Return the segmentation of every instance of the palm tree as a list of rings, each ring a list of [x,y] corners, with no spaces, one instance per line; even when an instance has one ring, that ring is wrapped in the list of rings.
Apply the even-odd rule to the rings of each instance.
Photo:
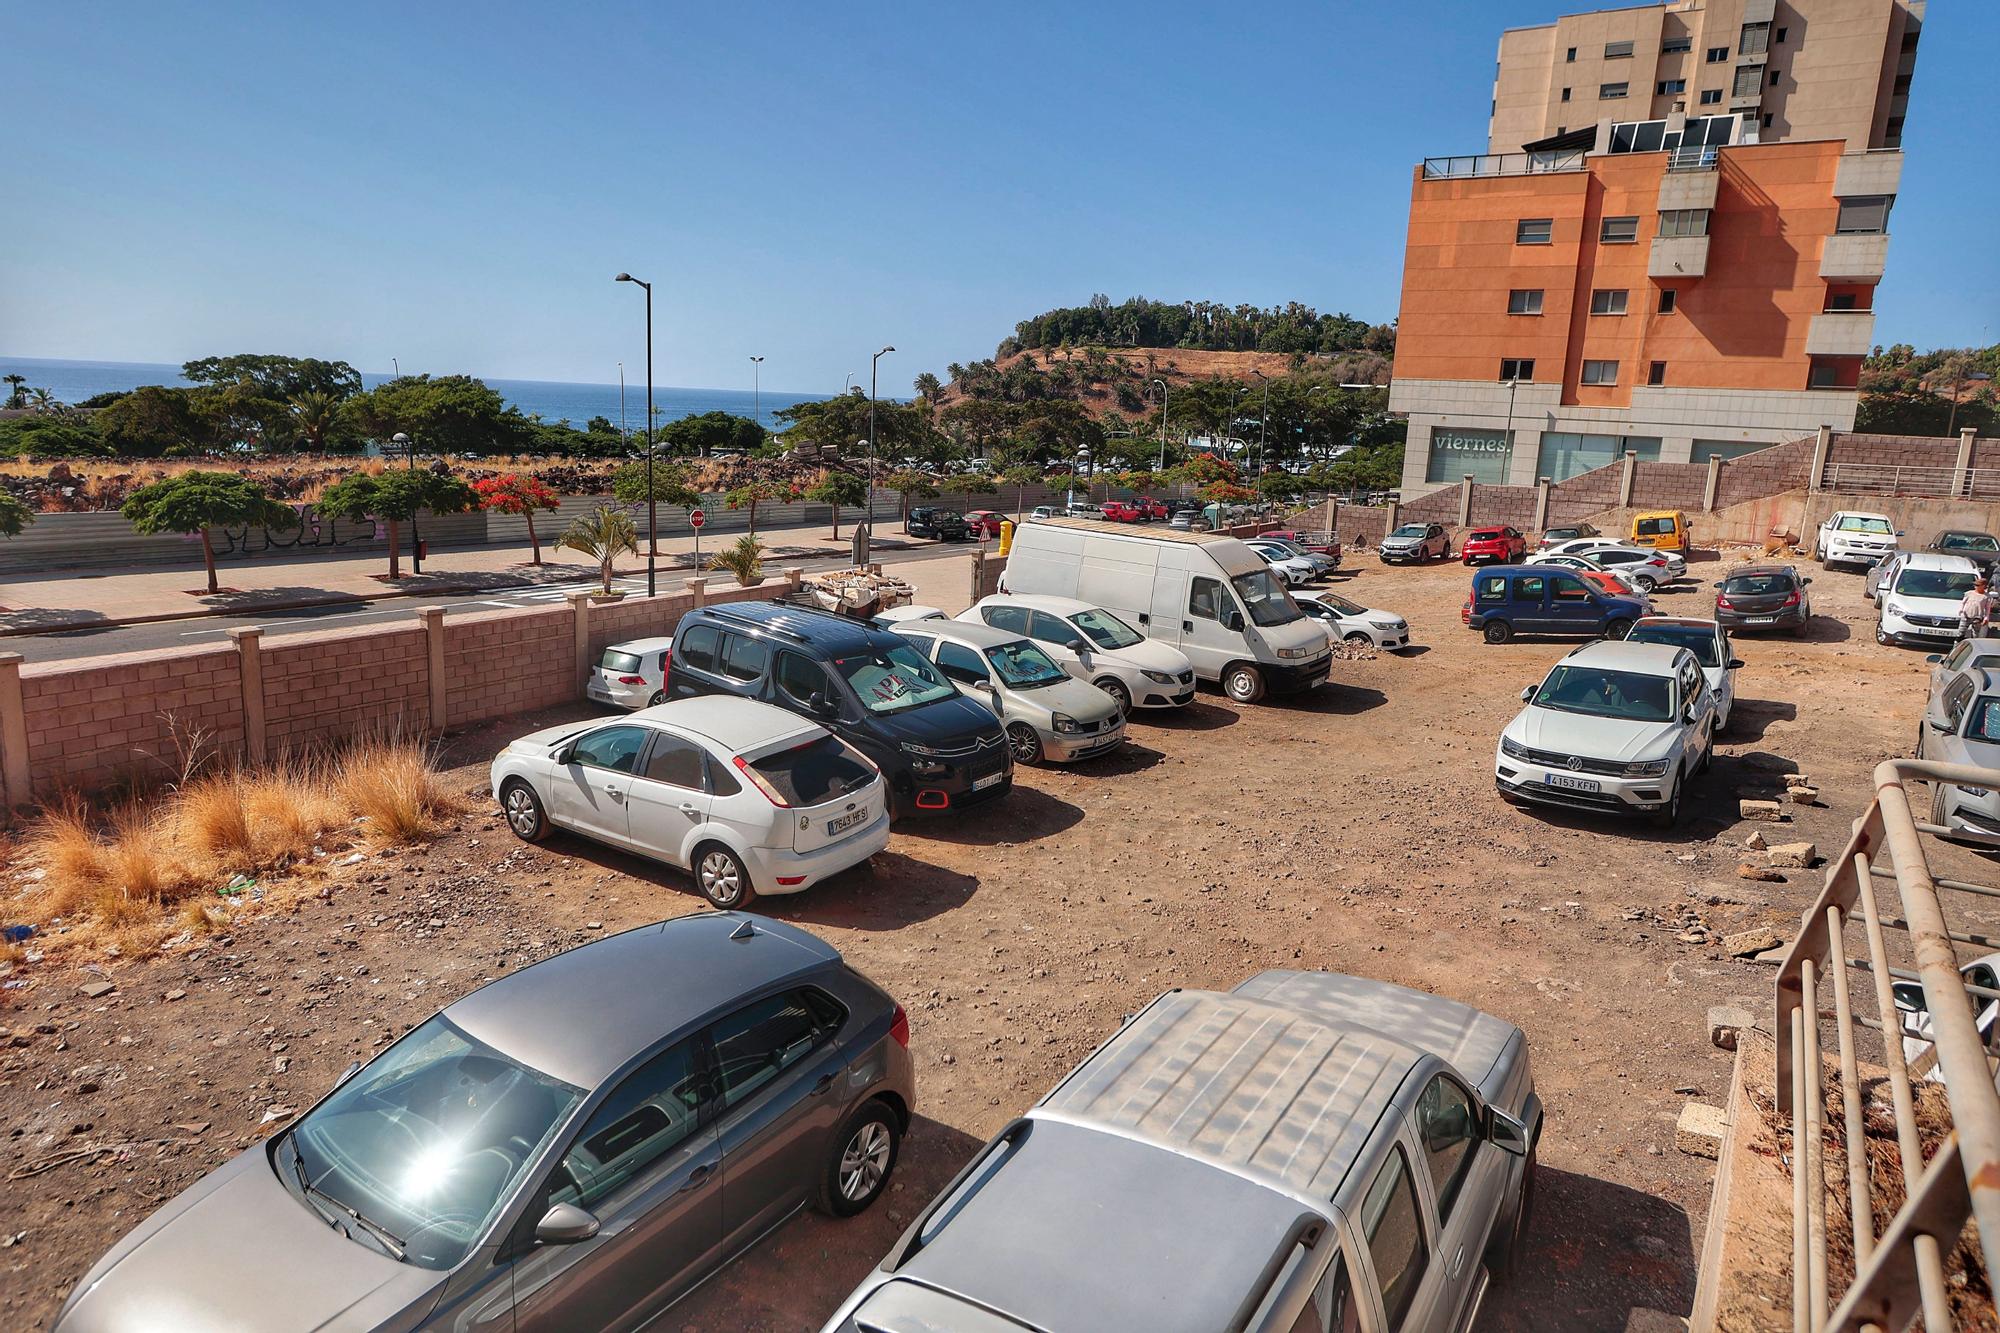
[[[30,397],[33,401],[33,406],[36,411],[47,411],[58,405],[50,390],[45,387],[36,387],[28,391]]]
[[[604,596],[611,596],[616,561],[622,555],[634,554],[637,550],[637,533],[632,517],[622,509],[600,507],[589,515],[576,518],[557,543],[561,547],[577,551],[598,564]]]
[[[916,377],[913,386],[920,397],[929,402],[934,402],[942,387],[938,377],[929,372],[923,372]]]
[[[26,383],[25,376],[17,373],[10,373],[1,378],[9,387],[9,392],[6,403],[7,408],[17,408],[23,406],[23,390]]]
[[[332,394],[321,391],[305,391],[290,400],[289,409],[312,452],[324,452],[327,435],[335,423],[341,406],[340,401]]]

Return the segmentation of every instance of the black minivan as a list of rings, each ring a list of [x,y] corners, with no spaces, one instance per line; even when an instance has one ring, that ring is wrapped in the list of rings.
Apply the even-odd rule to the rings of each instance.
[[[938,813],[999,797],[1011,790],[1014,768],[1001,724],[989,707],[962,694],[903,637],[824,611],[777,603],[751,601],[694,609],[684,615],[676,628],[665,689],[668,699],[727,693],[780,706],[819,722],[861,751],[882,770],[891,789],[893,814]]]
[[[968,540],[971,534],[967,521],[958,510],[921,506],[909,510],[905,529],[911,536],[931,538],[951,542]]]

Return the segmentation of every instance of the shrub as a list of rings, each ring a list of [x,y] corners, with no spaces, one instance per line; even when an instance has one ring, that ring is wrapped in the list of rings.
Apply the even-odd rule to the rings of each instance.
[[[733,573],[742,587],[758,586],[763,580],[761,557],[766,548],[753,536],[746,534],[711,558],[709,569]]]
[[[447,818],[464,808],[456,796],[444,789],[421,746],[410,742],[372,741],[355,746],[341,757],[336,776],[337,789],[348,806],[367,822],[366,837],[378,846],[419,841],[437,832]]]

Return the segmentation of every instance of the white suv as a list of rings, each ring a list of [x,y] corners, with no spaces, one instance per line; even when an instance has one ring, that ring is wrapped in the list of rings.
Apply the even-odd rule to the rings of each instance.
[[[1877,643],[1886,645],[1957,639],[1960,628],[1959,603],[1980,576],[1979,568],[1966,557],[1917,551],[1900,557],[1892,581],[1881,584],[1877,591],[1878,621],[1875,633]]]
[[[1814,554],[1826,569],[1837,563],[1873,564],[1897,550],[1897,534],[1890,519],[1886,515],[1854,511],[1839,511],[1830,515],[1817,530]]]
[[[1555,666],[1541,684],[1522,691],[1525,707],[1503,730],[1496,755],[1496,781],[1503,798],[1603,811],[1648,813],[1663,828],[1677,823],[1686,782],[1709,767],[1717,719],[1715,699],[1699,662],[1685,647],[1621,642],[1596,642],[1577,649]]]
[[[692,871],[702,895],[720,909],[742,908],[757,894],[791,894],[870,858],[888,844],[887,787],[874,764],[826,729],[783,708],[728,696],[705,696],[652,706],[612,722],[573,722],[537,731],[511,742],[491,765],[491,787],[517,837],[537,842],[555,826]]]

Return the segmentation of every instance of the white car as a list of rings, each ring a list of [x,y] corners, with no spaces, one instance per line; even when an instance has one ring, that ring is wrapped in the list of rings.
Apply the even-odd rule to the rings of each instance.
[[[1579,555],[1595,559],[1597,554],[1603,552],[1632,552],[1664,562],[1671,578],[1680,578],[1686,574],[1686,560],[1680,553],[1644,546],[1637,546],[1627,540],[1601,537],[1591,538],[1575,538],[1556,543],[1536,554],[1541,557],[1552,555]],[[1621,556],[1601,563],[1607,569],[1630,558]],[[1534,562],[1538,556],[1531,556],[1524,563]]]
[[[1713,619],[1648,615],[1635,623],[1624,642],[1653,643],[1685,648],[1694,655],[1708,681],[1716,702],[1716,730],[1719,734],[1729,726],[1734,700],[1734,671],[1743,664],[1736,658],[1726,628]]]
[[[883,611],[870,618],[870,623],[879,628],[889,629],[900,623],[919,620],[936,619],[949,619],[947,613],[937,607],[923,604],[908,604]]]
[[[1903,1053],[1911,1076],[1927,1081],[1942,1082],[1944,1077],[1936,1059],[1932,1019],[1921,982],[1897,981],[1892,983],[1893,1000],[1901,1019]],[[1959,967],[1965,986],[1980,988],[1982,993],[1967,993],[1975,1014],[1975,1028],[1983,1043],[1990,1046],[1996,1019],[2000,1017],[2000,974],[2000,954],[1989,954]]]
[[[1523,562],[1585,570],[1607,575],[1613,579],[1625,593],[1645,605],[1650,611],[1651,601],[1648,589],[1641,586],[1642,582],[1632,567],[1609,568],[1585,557],[1570,555],[1536,555]]]
[[[1875,632],[1876,643],[1886,645],[1956,640],[1960,629],[1959,602],[1981,574],[1977,565],[1965,557],[1916,551],[1902,556],[1893,582],[1880,587],[1877,594],[1878,620]]]
[[[1619,545],[1602,545],[1570,553],[1590,560],[1603,569],[1628,573],[1646,591],[1671,583],[1686,571],[1683,561],[1676,570],[1676,557],[1667,552],[1646,548],[1636,548]]]
[[[1175,647],[1146,637],[1110,611],[1081,600],[1047,595],[1000,594],[984,598],[957,619],[982,623],[1031,638],[1074,679],[1087,681],[1107,693],[1127,714],[1134,708],[1173,708],[1191,705],[1195,696],[1195,673],[1191,661]]]
[[[1717,722],[1714,698],[1698,660],[1686,648],[1620,641],[1598,641],[1577,649],[1557,664],[1539,686],[1528,686],[1520,696],[1527,705],[1503,729],[1495,757],[1496,782],[1503,798],[1599,811],[1646,813],[1662,828],[1678,823],[1686,783],[1709,767]]]
[[[1052,519],[1059,515],[1058,509],[1050,506],[1037,506],[1031,510],[1028,516],[1028,521],[1042,521]]]
[[[1898,534],[1886,515],[1856,511],[1837,511],[1829,516],[1817,530],[1813,554],[1827,569],[1838,563],[1870,565],[1886,557],[1896,551]]]
[[[1321,621],[1331,637],[1352,645],[1365,645],[1384,650],[1402,649],[1410,644],[1409,629],[1405,617],[1388,612],[1365,607],[1332,591],[1300,591],[1292,595],[1299,608]]]
[[[672,635],[631,640],[608,646],[586,680],[586,694],[592,701],[630,710],[662,703],[672,644]]]
[[[986,704],[1003,723],[1011,755],[1017,765],[1078,762],[1113,752],[1125,743],[1126,713],[1107,692],[1072,677],[1037,644],[1013,631],[996,629],[975,619],[903,622],[893,631],[908,639],[966,696]]]
[[[1067,505],[1065,512],[1067,517],[1099,521],[1105,521],[1105,516],[1102,507],[1095,504],[1083,502],[1075,502]]]
[[[1267,545],[1277,548],[1289,556],[1307,561],[1320,574],[1328,574],[1340,568],[1339,557],[1312,550],[1297,541],[1266,534],[1248,540],[1254,545]]]
[[[1246,542],[1250,549],[1271,566],[1290,587],[1299,587],[1319,577],[1320,572],[1309,560],[1291,555],[1281,547],[1274,544],[1251,540]]]
[[[890,824],[885,781],[871,761],[818,724],[770,704],[713,694],[668,702],[611,722],[571,722],[540,730],[512,741],[491,764],[491,787],[513,832],[525,841],[538,841],[556,827],[691,871],[702,895],[719,909],[741,908],[757,894],[794,894],[835,873],[866,861],[887,845]]]

